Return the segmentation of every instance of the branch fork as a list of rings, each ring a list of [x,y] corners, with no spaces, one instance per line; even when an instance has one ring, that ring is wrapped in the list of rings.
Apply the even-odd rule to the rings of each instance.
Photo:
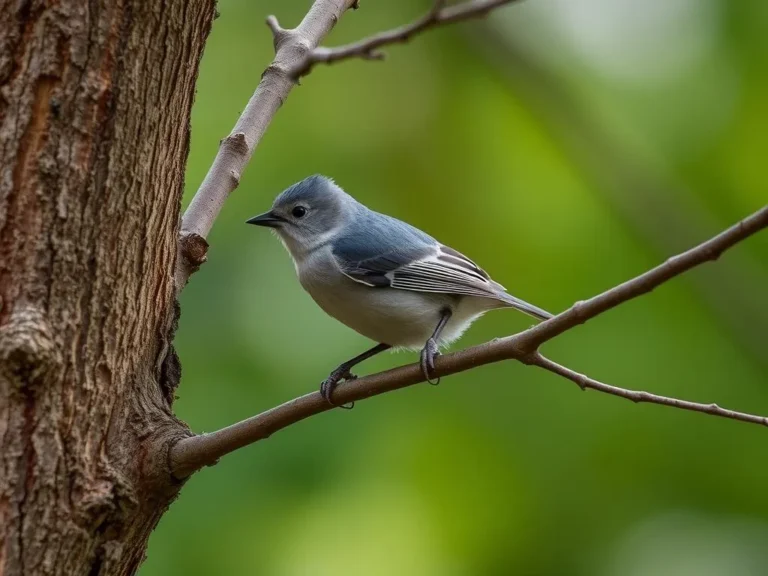
[[[266,24],[271,30],[273,37],[273,43],[275,52],[278,52],[282,43],[291,35],[291,31],[288,30],[281,27],[275,15],[269,15],[266,20]]]
[[[483,17],[494,9],[519,0],[472,0],[449,6],[446,0],[436,0],[425,14],[407,25],[373,35],[360,41],[336,47],[318,47],[313,49],[303,61],[298,62],[290,72],[293,77],[297,79],[309,73],[316,64],[331,64],[344,60],[356,58],[367,60],[384,60],[386,55],[380,48],[389,45],[408,42],[412,37],[431,28],[460,21]]]

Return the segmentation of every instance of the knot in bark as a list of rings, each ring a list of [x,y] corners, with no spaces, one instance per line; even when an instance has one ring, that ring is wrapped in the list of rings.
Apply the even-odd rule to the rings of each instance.
[[[236,132],[231,134],[226,138],[221,141],[221,145],[236,155],[241,156],[248,154],[249,148],[245,134],[241,132]]]
[[[203,237],[195,233],[182,232],[181,236],[179,240],[180,248],[181,253],[191,267],[197,268],[206,261],[209,244]]]
[[[41,383],[62,365],[62,358],[54,339],[49,322],[41,310],[32,306],[21,306],[13,311],[8,321],[0,327],[0,373],[17,384],[20,389]]]

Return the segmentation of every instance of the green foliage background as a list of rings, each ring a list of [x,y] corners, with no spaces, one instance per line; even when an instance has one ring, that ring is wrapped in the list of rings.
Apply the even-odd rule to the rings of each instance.
[[[708,226],[690,234],[699,241],[765,204],[768,115],[768,4],[760,0],[656,0],[638,3],[625,0],[533,0],[504,9],[484,23],[463,24],[422,35],[406,47],[392,47],[385,63],[355,61],[316,69],[282,106],[211,235],[209,261],[185,291],[178,345],[184,369],[177,411],[196,431],[212,431],[315,388],[335,365],[371,344],[323,314],[300,288],[287,254],[271,234],[244,225],[245,218],[265,210],[280,190],[311,173],[324,172],[364,203],[421,227],[476,260],[515,295],[555,312],[629,278],[688,246],[674,241],[703,213]],[[235,454],[194,476],[153,535],[141,576],[240,574],[289,576],[328,575],[750,575],[765,574],[768,566],[768,430],[753,426],[579,391],[574,385],[540,370],[509,361],[446,378],[438,389],[422,385],[315,417]],[[741,245],[711,267],[710,276],[688,275],[560,337],[545,348],[550,357],[607,382],[768,415],[768,327],[764,304],[746,335],[729,324],[730,309],[766,300],[768,238],[765,234]],[[195,106],[184,202],[188,202],[273,54],[264,16],[275,12],[285,27],[296,24],[310,1],[219,0],[220,13],[204,55]],[[428,7],[426,2],[363,0],[359,11],[345,15],[327,44],[339,44],[408,21]],[[478,321],[458,345],[462,347],[527,328],[529,319],[512,311],[493,313]],[[369,360],[359,373],[376,371],[416,359],[406,352]],[[737,269],[742,277],[721,277],[711,296],[725,306],[713,307],[701,288],[721,270]]]

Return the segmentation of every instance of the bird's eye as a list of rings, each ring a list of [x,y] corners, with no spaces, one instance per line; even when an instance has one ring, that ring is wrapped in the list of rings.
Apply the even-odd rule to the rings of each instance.
[[[298,205],[294,207],[291,212],[294,217],[297,218],[302,218],[307,213],[307,209],[303,206]]]

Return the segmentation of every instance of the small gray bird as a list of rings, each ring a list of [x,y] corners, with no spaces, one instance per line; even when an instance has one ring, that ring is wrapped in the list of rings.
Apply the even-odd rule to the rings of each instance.
[[[321,385],[320,391],[326,401],[333,404],[331,396],[338,382],[355,378],[350,369],[364,360],[390,348],[421,350],[420,365],[428,382],[439,348],[459,338],[475,319],[491,309],[512,307],[541,320],[552,318],[551,314],[510,295],[484,271],[461,253],[442,244],[424,232],[400,220],[375,212],[358,202],[327,177],[313,175],[291,186],[277,197],[270,211],[250,219],[246,223],[273,228],[291,255],[302,286],[325,312],[354,330],[380,344],[337,367]]]

